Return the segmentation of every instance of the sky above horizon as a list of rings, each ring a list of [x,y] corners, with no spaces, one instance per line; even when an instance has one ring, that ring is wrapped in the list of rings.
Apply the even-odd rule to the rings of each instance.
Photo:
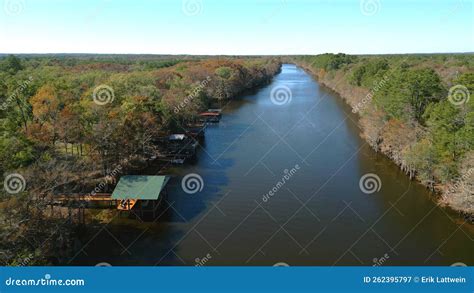
[[[366,54],[474,52],[474,9],[473,0],[273,0],[220,0],[79,0],[0,0],[0,53],[104,53],[224,55],[309,54],[331,53]]]

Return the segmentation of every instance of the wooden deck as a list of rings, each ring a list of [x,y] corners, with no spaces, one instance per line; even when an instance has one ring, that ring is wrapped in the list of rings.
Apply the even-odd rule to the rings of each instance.
[[[105,193],[99,193],[94,195],[84,195],[78,194],[64,195],[54,196],[53,199],[56,203],[60,203],[63,204],[69,202],[105,202],[109,204],[109,206],[114,206],[120,211],[131,211],[138,201],[137,199],[112,199],[111,194]]]
[[[54,196],[52,200],[59,201],[116,201],[116,199],[112,199],[110,193],[98,193],[94,195],[83,195],[79,194],[63,195]]]
[[[78,208],[84,214],[83,209],[104,207],[109,208],[115,208],[120,212],[132,212],[126,214],[140,215],[142,217],[147,214],[152,214],[155,219],[157,209],[162,201],[162,197],[167,194],[165,187],[171,176],[153,175],[155,176],[139,175],[123,175],[120,179],[114,189],[114,193],[80,194],[60,194],[52,196],[51,206],[56,205],[66,206],[70,208]]]

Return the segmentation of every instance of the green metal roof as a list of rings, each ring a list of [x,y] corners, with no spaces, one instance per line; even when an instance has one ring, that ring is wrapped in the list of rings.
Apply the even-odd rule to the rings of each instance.
[[[119,181],[112,194],[112,199],[129,199],[152,200],[157,200],[159,197],[162,190],[166,185],[169,180],[169,176],[148,176],[129,175],[125,176],[122,176]]]

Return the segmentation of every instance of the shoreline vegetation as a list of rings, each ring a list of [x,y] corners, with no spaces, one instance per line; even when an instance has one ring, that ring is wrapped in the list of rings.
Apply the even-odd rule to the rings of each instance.
[[[458,212],[469,222],[474,223],[474,96],[474,54],[437,54],[415,55],[359,56],[340,54],[324,54],[315,56],[303,56],[292,58],[292,62],[302,67],[309,72],[322,84],[339,94],[352,108],[352,112],[358,114],[362,136],[376,152],[381,152],[396,164],[412,179],[418,180],[435,194],[437,202]]]
[[[324,54],[313,56],[285,57],[137,56],[91,55],[3,56],[0,60],[0,126],[2,133],[0,144],[0,171],[6,187],[0,193],[0,233],[3,240],[0,246],[0,262],[4,265],[40,265],[63,264],[81,247],[79,240],[85,229],[76,222],[81,216],[74,207],[52,208],[53,196],[60,194],[96,194],[110,191],[121,175],[139,172],[149,166],[162,170],[168,165],[156,160],[163,154],[162,139],[174,133],[180,133],[199,119],[199,113],[246,91],[268,83],[281,69],[282,59],[297,64],[313,74],[319,82],[335,91],[351,105],[353,112],[359,114],[362,135],[373,148],[389,157],[412,179],[416,179],[438,194],[440,203],[460,212],[470,221],[474,221],[473,171],[474,165],[474,98],[469,97],[474,91],[474,58],[472,54],[448,55],[353,56],[342,54]],[[109,215],[98,213],[88,225],[92,229],[100,226]]]
[[[0,171],[7,188],[3,188],[0,197],[0,214],[2,242],[0,246],[0,260],[3,265],[46,265],[63,263],[80,248],[79,235],[82,230],[76,220],[82,217],[74,207],[52,208],[53,195],[63,194],[93,194],[110,191],[120,175],[143,170],[163,154],[162,140],[173,133],[183,133],[184,128],[198,120],[198,114],[220,102],[234,98],[243,92],[269,82],[282,69],[279,57],[202,57],[136,56],[129,58],[125,56],[24,56],[20,58],[10,55],[0,60],[0,126],[2,133],[0,144]],[[168,165],[158,161],[158,170]]]

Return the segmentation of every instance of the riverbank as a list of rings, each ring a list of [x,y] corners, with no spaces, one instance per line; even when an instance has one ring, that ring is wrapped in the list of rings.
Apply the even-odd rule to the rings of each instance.
[[[173,175],[168,184],[167,211],[156,221],[151,223],[115,218],[110,222],[111,215],[103,214],[108,232],[96,233],[90,231],[83,235],[81,251],[68,265],[95,265],[100,262],[107,262],[114,266],[133,265],[156,266],[192,266],[209,254],[213,257],[206,265],[213,266],[239,265],[244,266],[270,266],[281,261],[293,266],[318,265],[374,265],[374,259],[384,255],[387,265],[449,265],[460,260],[468,264],[473,262],[471,234],[468,225],[460,226],[455,213],[439,207],[430,199],[429,192],[420,184],[411,181],[384,155],[374,153],[361,137],[354,116],[344,120],[348,110],[343,101],[299,67],[284,63],[281,73],[275,76],[271,83],[230,101],[223,109],[221,122],[206,128],[206,138],[195,162],[171,169],[167,173]],[[359,186],[361,176],[370,172],[378,174],[382,183],[381,189],[368,196]],[[272,89],[286,87],[293,93],[292,100],[285,104],[274,104],[270,98]],[[184,178],[191,173],[203,179],[196,194],[189,194],[182,186]],[[292,175],[277,192],[272,191],[283,178]],[[347,249],[358,240],[355,259]],[[294,113],[308,113],[305,120]],[[287,144],[278,138],[286,135]],[[150,170],[146,173],[153,174],[159,170]],[[270,190],[274,196],[267,198]],[[373,230],[366,230],[374,223]]]
[[[177,116],[170,119],[175,123],[170,123],[162,129],[160,134],[165,138],[174,133],[184,134],[187,128],[187,124],[191,122],[194,123],[201,112],[209,108],[219,108],[230,100],[267,84],[271,82],[272,78],[276,75],[281,72],[281,61],[271,60],[265,63],[254,65],[261,68],[253,68],[247,71],[241,67],[226,60],[225,66],[217,67],[214,73],[209,75],[189,92],[188,96],[183,99],[175,97],[174,100],[168,101],[170,109],[173,108],[173,115]],[[156,138],[151,140],[150,148],[155,151],[135,153],[124,159],[123,158],[111,164],[112,168],[102,177],[84,181],[85,188],[82,190],[92,190],[104,181],[108,186],[110,193],[117,182],[117,177],[131,173],[141,173],[151,166],[161,174],[172,165],[169,160],[160,162],[159,158],[163,151],[163,147]],[[199,130],[204,132],[203,136],[205,136],[205,127]],[[198,138],[192,138],[193,142]],[[97,192],[104,191],[99,189]]]
[[[420,176],[418,170],[412,163],[414,154],[409,151],[418,147],[416,143],[429,137],[428,128],[413,120],[409,122],[388,117],[384,111],[374,103],[373,98],[388,82],[392,78],[390,70],[379,75],[377,80],[373,81],[370,88],[351,84],[351,79],[354,75],[354,67],[345,67],[341,69],[330,71],[316,67],[312,64],[296,59],[295,63],[303,68],[322,84],[336,93],[351,106],[352,112],[358,114],[361,131],[361,135],[375,151],[384,154],[403,170],[411,179],[416,179],[430,189],[436,202],[441,205],[455,210],[470,223],[474,223],[474,185],[473,181],[474,155],[471,150],[461,159],[457,171],[459,175],[453,179],[442,181],[434,175],[430,178]],[[450,69],[466,72],[466,68],[457,68]],[[438,68],[438,71],[448,70],[445,68]]]
[[[3,189],[0,193],[0,206],[4,207],[0,215],[0,221],[4,223],[3,232],[9,239],[0,250],[7,257],[0,260],[6,265],[15,264],[22,255],[29,255],[35,251],[31,243],[44,243],[38,257],[29,260],[30,264],[49,264],[47,258],[59,251],[70,250],[77,218],[70,211],[54,213],[47,210],[56,195],[100,193],[111,191],[121,175],[135,173],[155,163],[160,170],[170,163],[170,152],[166,145],[169,134],[182,133],[192,133],[192,128],[200,119],[199,113],[210,108],[215,100],[224,101],[229,100],[247,90],[267,83],[280,71],[281,63],[278,58],[255,58],[221,57],[184,58],[171,61],[161,56],[142,56],[138,58],[100,56],[90,59],[82,59],[76,56],[57,58],[53,56],[41,56],[21,59],[15,56],[0,60],[0,65],[18,64],[14,69],[2,72],[2,84],[0,96],[7,97],[2,105],[5,110],[0,115],[0,126],[3,136],[0,152],[0,170],[9,189]],[[156,162],[162,158],[166,163]]]

